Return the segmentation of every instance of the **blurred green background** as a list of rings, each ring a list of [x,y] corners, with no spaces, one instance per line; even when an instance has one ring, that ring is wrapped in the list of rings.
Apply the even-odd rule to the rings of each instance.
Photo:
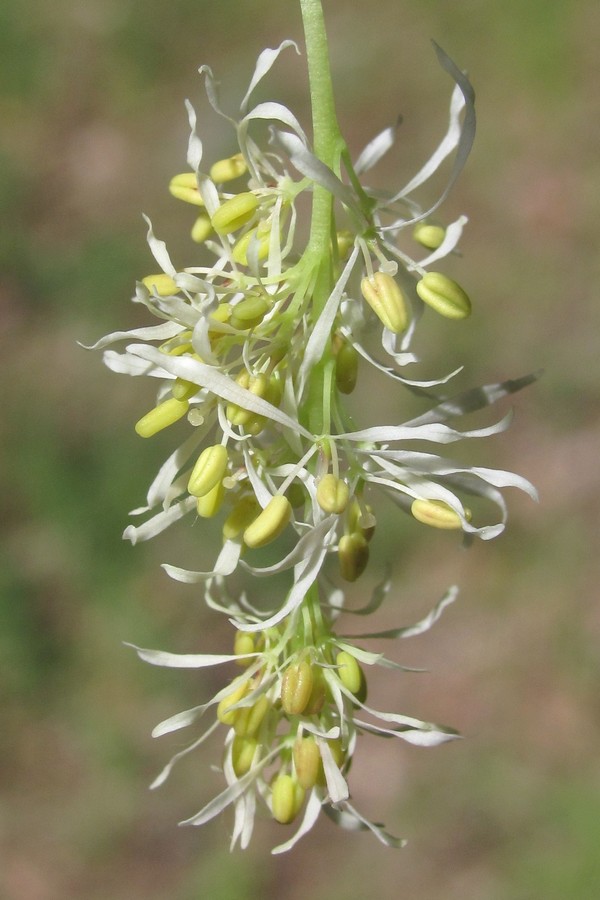
[[[184,166],[188,128],[182,99],[190,97],[201,113],[201,130],[210,158],[232,152],[230,131],[207,111],[196,67],[208,62],[220,78],[229,104],[241,95],[260,48],[302,35],[297,3],[260,0],[4,0],[0,6],[0,201],[2,209],[0,300],[3,390],[0,687],[0,895],[7,900],[169,900],[279,898],[283,900],[418,896],[426,900],[592,900],[600,895],[600,800],[598,660],[600,365],[598,352],[600,175],[597,40],[600,11],[593,0],[504,0],[418,0],[325,0],[340,121],[355,152],[401,112],[404,118],[397,147],[377,172],[378,183],[404,184],[443,134],[451,83],[437,64],[428,39],[435,38],[470,75],[478,94],[479,131],[471,161],[442,213],[450,220],[464,210],[471,218],[462,245],[464,258],[451,267],[474,299],[475,315],[460,330],[432,325],[422,347],[432,373],[466,361],[465,384],[499,380],[544,367],[545,377],[513,401],[517,418],[510,432],[471,452],[477,461],[519,471],[539,485],[541,506],[513,492],[510,530],[497,541],[462,551],[455,539],[389,520],[376,545],[372,576],[394,555],[397,589],[379,617],[379,628],[410,622],[455,581],[462,587],[459,601],[431,633],[389,651],[407,665],[428,666],[431,674],[374,677],[370,694],[377,706],[454,724],[468,740],[429,751],[366,739],[351,776],[355,801],[364,812],[410,839],[405,851],[385,850],[367,835],[345,834],[323,820],[290,856],[274,858],[267,851],[281,839],[281,826],[261,821],[251,850],[229,856],[226,816],[201,830],[176,828],[176,821],[194,813],[217,789],[218,742],[191,758],[159,792],[146,787],[179,743],[149,739],[156,721],[213,695],[223,674],[172,672],[145,667],[121,641],[184,651],[229,648],[230,627],[205,611],[191,588],[171,583],[157,566],[164,559],[189,566],[206,543],[201,531],[184,526],[136,549],[120,541],[128,510],[138,505],[172,439],[140,442],[131,425],[152,403],[152,385],[114,376],[76,344],[145,320],[128,302],[135,278],[153,270],[140,211],[148,213],[176,259],[188,259],[188,210],[169,198],[165,183]],[[270,85],[309,124],[303,61],[290,52]],[[402,417],[401,398],[384,397],[385,415]]]

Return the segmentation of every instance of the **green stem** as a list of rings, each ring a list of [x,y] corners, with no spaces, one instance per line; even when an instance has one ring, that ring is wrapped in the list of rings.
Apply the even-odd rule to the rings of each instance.
[[[306,44],[313,127],[313,150],[318,159],[331,169],[336,169],[344,144],[338,125],[335,109],[327,40],[321,0],[300,0]],[[330,250],[333,220],[333,197],[326,188],[315,184],[313,190],[313,201],[309,242],[307,250],[315,258],[316,270],[316,280],[313,296],[313,308],[316,317],[325,303],[333,285],[333,272]]]

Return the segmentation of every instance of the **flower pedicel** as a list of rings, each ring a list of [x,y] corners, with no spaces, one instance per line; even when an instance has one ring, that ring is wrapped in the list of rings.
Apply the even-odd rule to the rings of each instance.
[[[163,784],[175,763],[221,727],[224,733],[223,791],[184,824],[201,825],[231,805],[235,813],[231,846],[250,843],[257,804],[264,804],[277,822],[300,824],[273,852],[288,850],[325,813],[344,828],[371,830],[384,845],[401,846],[403,842],[363,816],[351,803],[348,776],[357,739],[362,733],[396,737],[415,745],[432,746],[458,737],[453,729],[367,705],[367,670],[375,665],[403,670],[399,665],[335,633],[336,619],[344,605],[344,583],[358,582],[367,568],[381,494],[386,495],[418,523],[488,540],[503,531],[507,513],[501,489],[512,486],[536,497],[528,481],[510,472],[460,464],[437,453],[437,446],[492,435],[507,428],[509,416],[487,427],[464,431],[451,422],[526,386],[532,376],[447,396],[443,388],[456,373],[428,381],[410,379],[401,373],[419,360],[412,349],[417,326],[435,314],[448,318],[451,331],[472,311],[464,289],[437,269],[441,260],[455,250],[467,219],[463,215],[445,227],[432,219],[464,164],[475,134],[474,95],[468,79],[437,46],[438,61],[454,81],[447,132],[432,156],[406,186],[388,193],[370,190],[363,177],[393,145],[395,129],[384,129],[352,163],[335,118],[322,12],[319,0],[302,0],[313,113],[313,144],[294,114],[279,102],[252,103],[253,92],[285,49],[298,49],[291,40],[260,54],[236,121],[221,111],[212,70],[201,68],[210,104],[233,128],[237,147],[228,159],[205,162],[193,107],[187,104],[191,130],[187,171],[172,178],[170,193],[196,210],[191,235],[213,260],[178,268],[148,222],[148,241],[159,271],[138,281],[135,296],[161,323],[106,336],[96,344],[113,372],[157,379],[157,404],[136,423],[137,433],[144,439],[172,426],[179,442],[149,487],[146,505],[132,513],[143,523],[129,526],[123,535],[133,543],[150,539],[186,516],[222,533],[222,548],[209,572],[163,566],[173,579],[200,587],[209,606],[229,617],[235,629],[230,653],[186,655],[136,648],[141,658],[154,665],[191,668],[236,663],[234,676],[207,702],[171,717],[154,728],[155,736],[194,726],[207,715],[213,722],[169,763],[151,786]],[[428,400],[429,410],[407,422],[364,427],[353,423],[345,400],[368,365],[387,378],[390,390],[409,390]],[[228,579],[236,572],[263,589],[264,577],[285,572],[288,590],[271,612],[258,610],[246,594],[231,598]],[[457,594],[453,586],[423,620],[412,626],[355,637],[405,638],[427,631]],[[419,188],[450,158],[450,180],[437,202],[425,211],[418,202]],[[297,234],[297,201],[302,194],[312,195],[310,236],[303,247]],[[471,494],[497,510],[497,521],[480,521],[463,502]],[[386,578],[358,613],[374,613],[391,588]],[[254,124],[270,124],[270,145],[263,149],[253,138]],[[256,549],[269,546],[274,563],[259,566]]]

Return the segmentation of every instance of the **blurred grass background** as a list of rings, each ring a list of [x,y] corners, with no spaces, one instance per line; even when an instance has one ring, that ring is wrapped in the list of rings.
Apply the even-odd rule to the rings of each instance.
[[[148,734],[156,721],[212,695],[223,674],[176,673],[144,667],[120,641],[181,651],[229,647],[230,628],[203,610],[191,589],[171,583],[157,567],[163,559],[188,565],[205,544],[201,530],[186,527],[133,549],[119,540],[129,509],[138,505],[172,438],[140,443],[131,426],[152,401],[152,386],[121,379],[75,344],[144,320],[128,302],[134,280],[153,269],[139,212],[148,213],[177,260],[188,259],[186,210],[168,196],[165,183],[185,166],[187,129],[183,97],[197,104],[208,156],[231,153],[230,132],[207,111],[196,67],[211,64],[230,103],[242,93],[259,49],[302,34],[296,3],[187,0],[3,0],[0,9],[0,201],[2,208],[0,303],[3,378],[1,595],[0,896],[9,900],[145,900],[350,898],[419,896],[425,900],[592,900],[600,895],[600,804],[598,658],[600,364],[598,354],[599,129],[597,40],[600,12],[591,0],[421,2],[325,0],[340,121],[355,152],[400,112],[404,117],[397,148],[378,172],[379,183],[404,184],[445,129],[450,82],[437,65],[428,40],[435,38],[471,77],[478,94],[479,132],[470,164],[442,213],[470,215],[461,260],[451,268],[474,299],[475,315],[461,329],[431,325],[421,349],[432,373],[466,360],[465,384],[499,380],[544,367],[544,378],[513,401],[517,419],[510,432],[473,451],[476,461],[516,470],[534,480],[541,492],[541,507],[514,493],[510,529],[497,541],[462,552],[455,539],[385,519],[372,567],[374,578],[390,551],[396,560],[397,591],[378,618],[381,628],[412,621],[454,581],[461,585],[460,599],[431,634],[393,649],[397,660],[431,669],[431,674],[373,678],[370,695],[379,706],[454,724],[468,740],[431,751],[367,740],[354,768],[351,786],[360,809],[411,840],[401,853],[383,849],[366,835],[346,835],[324,820],[291,856],[271,858],[267,851],[282,835],[274,823],[260,822],[251,850],[229,857],[226,818],[199,830],[175,828],[217,790],[218,743],[192,758],[159,793],[145,790],[178,741],[152,742]],[[290,53],[271,82],[275,94],[308,122],[303,62]],[[396,399],[384,397],[385,415],[404,417]]]

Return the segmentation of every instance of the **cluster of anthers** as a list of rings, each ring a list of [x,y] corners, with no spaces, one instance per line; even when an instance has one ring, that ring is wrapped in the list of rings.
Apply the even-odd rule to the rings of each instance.
[[[251,94],[285,47],[296,46],[289,41],[260,55],[238,121],[226,116],[237,134],[237,153],[204,169],[194,110],[190,105],[189,171],[172,178],[172,195],[197,209],[191,238],[213,255],[211,264],[176,267],[149,224],[148,243],[160,270],[138,282],[134,299],[162,321],[158,325],[106,335],[95,348],[126,342],[124,350],[105,350],[104,361],[115,372],[158,379],[158,402],[135,426],[139,435],[147,438],[168,427],[186,437],[160,469],[148,492],[147,505],[132,512],[147,519],[124,532],[132,543],[153,537],[185,516],[207,520],[222,533],[222,547],[210,572],[163,567],[177,581],[202,585],[209,608],[225,613],[236,628],[231,654],[182,655],[136,648],[142,659],[159,666],[198,667],[236,663],[238,673],[207,702],[160,723],[155,736],[193,725],[208,712],[216,715],[209,729],[173,758],[152,786],[163,783],[175,763],[223,725],[225,731],[224,790],[186,823],[200,826],[232,803],[235,812],[232,844],[249,845],[257,803],[263,803],[279,823],[301,822],[295,834],[273,852],[287,850],[313,825],[322,810],[345,828],[369,829],[383,842],[396,847],[403,843],[361,815],[350,802],[347,779],[358,734],[372,733],[428,747],[458,736],[453,729],[367,706],[365,669],[373,665],[402,669],[398,664],[336,635],[333,625],[344,606],[344,583],[356,582],[366,569],[376,525],[376,495],[384,493],[421,524],[489,539],[502,532],[507,511],[499,489],[512,485],[535,497],[533,486],[511,472],[466,465],[414,446],[444,444],[494,434],[506,428],[508,417],[486,428],[459,430],[448,422],[492,403],[529,383],[529,378],[481,387],[450,397],[436,391],[457,373],[430,382],[406,379],[400,370],[418,360],[410,347],[425,309],[455,322],[468,316],[472,306],[463,288],[437,269],[437,262],[456,249],[466,217],[444,227],[432,217],[464,164],[474,135],[473,91],[467,79],[438,47],[438,60],[455,81],[447,133],[425,166],[397,193],[373,192],[358,179],[393,145],[395,128],[386,129],[368,145],[352,165],[344,143],[339,144],[337,171],[317,157],[294,113],[276,101],[250,106]],[[429,409],[406,423],[355,428],[344,398],[353,392],[361,366],[367,366],[426,400]],[[253,605],[246,590],[234,601],[229,587],[232,574],[251,581],[286,572],[289,586],[277,608],[268,612]],[[328,232],[297,247],[297,199],[308,192],[330,204]],[[445,160],[453,160],[447,187],[431,209],[423,210],[414,195]],[[356,638],[418,635],[432,625],[457,593],[452,587],[421,623]],[[471,494],[499,509],[499,522],[476,524],[463,500]],[[355,614],[374,612],[390,588],[387,578]],[[211,70],[202,68],[209,102],[223,116]],[[262,150],[252,136],[255,125],[269,123],[269,149]]]

